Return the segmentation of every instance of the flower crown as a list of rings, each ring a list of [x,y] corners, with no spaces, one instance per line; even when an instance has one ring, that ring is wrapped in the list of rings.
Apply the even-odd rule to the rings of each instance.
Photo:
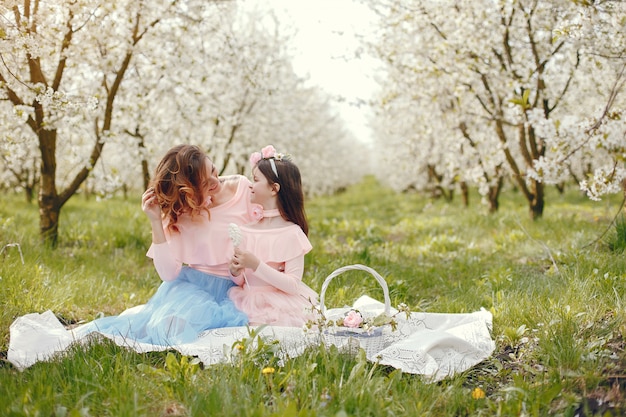
[[[283,160],[290,160],[290,156],[282,153],[277,153],[275,149],[271,144],[262,148],[261,152],[255,152],[250,155],[249,161],[252,167],[254,167],[258,164],[260,160],[265,159],[269,160],[271,165],[272,170],[277,177],[279,176],[274,160],[282,161]]]

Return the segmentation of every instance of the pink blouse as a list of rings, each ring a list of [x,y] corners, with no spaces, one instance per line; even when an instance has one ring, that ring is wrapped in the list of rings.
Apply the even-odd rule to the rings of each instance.
[[[235,195],[227,202],[215,207],[210,208],[210,220],[206,213],[192,217],[184,214],[179,217],[177,224],[179,232],[171,232],[164,226],[167,241],[160,244],[152,244],[146,255],[152,258],[156,269],[162,281],[174,281],[179,274],[183,264],[201,271],[229,279],[229,263],[233,254],[233,249],[229,236],[228,225],[232,223],[243,225],[251,222],[253,205],[250,201],[250,182],[245,176],[237,175],[226,178],[226,181],[237,180],[238,184]]]
[[[245,274],[241,274],[233,279],[239,285],[245,284],[251,287],[260,286],[273,286],[289,294],[297,294],[301,292],[300,284],[304,270],[304,255],[313,249],[307,237],[299,226],[295,224],[283,227],[270,229],[259,229],[241,225],[241,230],[244,237],[241,247],[257,256],[261,261],[257,269],[253,271],[246,269]]]

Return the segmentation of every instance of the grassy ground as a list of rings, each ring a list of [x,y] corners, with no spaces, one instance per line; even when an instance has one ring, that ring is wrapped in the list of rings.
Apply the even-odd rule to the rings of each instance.
[[[416,376],[367,362],[361,355],[352,356],[315,348],[279,367],[268,345],[246,352],[238,363],[202,368],[191,359],[174,353],[135,354],[105,341],[72,350],[69,355],[19,372],[4,360],[0,361],[0,416],[209,416],[465,416],[622,415],[626,410],[624,394],[626,356],[624,352],[626,267],[623,253],[609,250],[614,228],[601,238],[619,206],[620,198],[592,203],[573,189],[562,195],[550,188],[543,219],[531,222],[523,198],[511,190],[503,194],[501,211],[489,216],[474,195],[469,208],[415,194],[398,195],[369,180],[339,195],[308,201],[313,251],[307,258],[305,281],[318,291],[325,277],[340,266],[359,263],[373,267],[388,281],[393,306],[405,301],[413,311],[461,313],[485,307],[494,313],[493,335],[497,348],[493,356],[469,371],[429,385]],[[145,254],[150,238],[149,225],[137,201],[72,199],[62,212],[60,246],[55,252],[41,247],[37,239],[37,208],[22,202],[19,196],[7,196],[0,201],[0,350],[7,353],[10,323],[19,315],[50,309],[68,323],[114,314],[146,301],[160,282]],[[350,303],[364,292],[378,299],[383,297],[376,281],[352,272],[336,277],[325,297],[329,307]]]

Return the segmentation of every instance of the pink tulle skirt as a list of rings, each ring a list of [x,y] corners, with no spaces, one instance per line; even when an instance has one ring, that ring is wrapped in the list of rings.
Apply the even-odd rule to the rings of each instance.
[[[318,303],[318,297],[317,293],[301,281],[299,294],[288,294],[272,286],[252,286],[234,287],[230,289],[228,294],[237,308],[247,314],[250,325],[256,325],[265,324],[279,326],[301,327],[309,320],[315,320],[312,307]]]

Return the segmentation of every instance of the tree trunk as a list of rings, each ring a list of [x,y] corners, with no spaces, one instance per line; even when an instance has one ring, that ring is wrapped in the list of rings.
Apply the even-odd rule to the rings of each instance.
[[[58,225],[60,210],[57,197],[55,192],[50,193],[45,191],[48,187],[43,184],[45,176],[42,176],[42,185],[40,190],[38,199],[39,207],[40,233],[40,237],[43,243],[52,247],[56,247],[58,242]]]
[[[626,180],[625,178],[622,182],[623,197],[622,212],[623,215],[626,214],[626,204],[623,203],[626,202]]]
[[[24,189],[26,202],[29,204],[32,204],[34,195],[34,188],[30,186],[25,186]]]
[[[145,191],[149,186],[151,177],[149,169],[148,162],[145,156],[146,154],[145,139],[143,135],[140,131],[140,127],[141,126],[137,125],[134,132],[126,130],[127,134],[137,139],[137,145],[140,151],[139,153],[141,156],[141,164],[143,185]]]
[[[466,182],[462,181],[463,182],[460,182],[461,193],[463,205],[465,208],[469,207],[469,188]]]
[[[564,194],[565,188],[565,182],[560,182],[562,183],[555,184],[555,186],[560,195]]]
[[[144,158],[141,163],[142,167],[142,171],[144,190],[145,190],[149,187],[150,181],[150,174],[147,160]]]
[[[38,133],[39,139],[39,146],[41,154],[41,164],[40,187],[38,201],[39,205],[40,237],[42,242],[52,247],[56,247],[58,242],[58,224],[61,205],[59,204],[59,200],[56,188],[56,142],[57,134],[56,130],[48,130],[41,128]]]
[[[454,197],[454,189],[450,189],[448,194],[446,195],[444,190],[444,196],[447,202],[452,202]]]
[[[146,154],[145,149],[145,145],[143,136],[139,136],[140,140],[138,145],[141,150],[142,159],[141,161],[142,171],[144,190],[146,190],[149,186],[151,177],[149,171],[148,162],[145,156]]]
[[[489,211],[490,214],[493,214],[497,212],[499,208],[499,202],[498,198],[493,194],[496,194],[492,192],[494,188],[490,188],[488,195]]]
[[[60,208],[54,199],[48,197],[40,193],[39,196],[40,230],[40,236],[42,241],[47,245],[53,247],[57,247],[58,243],[58,232]]]
[[[500,176],[496,185],[489,187],[488,197],[489,209],[489,213],[493,214],[498,211],[499,207],[499,194],[502,188],[503,182],[503,178],[504,177]]]
[[[540,182],[533,179],[531,181],[530,188],[532,197],[529,201],[530,214],[533,221],[542,217],[545,202],[544,199],[544,184]]]

